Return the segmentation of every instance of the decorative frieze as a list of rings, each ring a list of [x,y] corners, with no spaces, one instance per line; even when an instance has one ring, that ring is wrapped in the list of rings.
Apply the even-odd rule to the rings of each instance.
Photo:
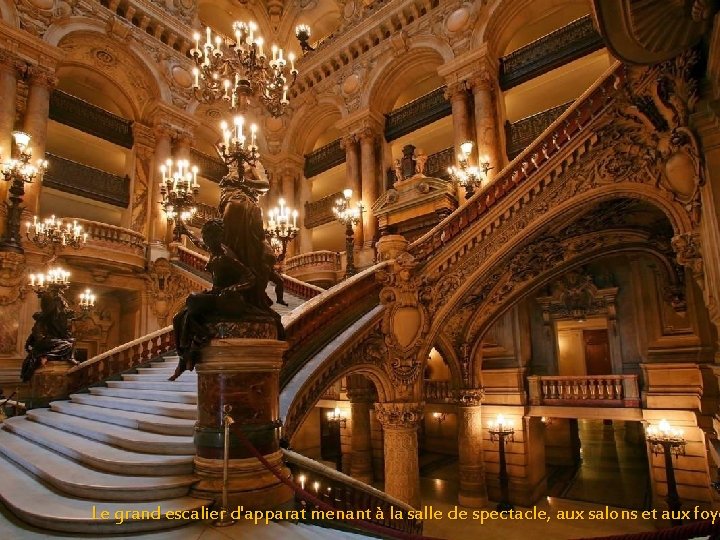
[[[397,429],[417,429],[424,416],[424,402],[419,403],[393,402],[391,403],[375,403],[375,413],[379,422],[384,429],[392,428]]]

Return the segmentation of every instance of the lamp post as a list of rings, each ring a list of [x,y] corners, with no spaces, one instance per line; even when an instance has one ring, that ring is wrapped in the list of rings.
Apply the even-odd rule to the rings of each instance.
[[[354,263],[354,226],[361,220],[363,209],[362,203],[358,202],[356,206],[352,207],[350,203],[353,193],[352,189],[345,189],[343,192],[343,197],[337,199],[333,208],[333,212],[339,222],[345,225],[346,231],[346,269],[345,278],[350,277],[356,273],[356,269]]]
[[[472,197],[477,189],[481,188],[487,176],[488,171],[491,169],[489,161],[483,159],[478,166],[471,166],[469,163],[469,158],[473,148],[473,141],[467,141],[461,144],[461,151],[458,155],[458,167],[452,166],[448,168],[448,172],[452,180],[465,188],[466,192],[465,198],[468,199]]]
[[[327,413],[327,418],[329,423],[337,426],[338,440],[339,438],[338,452],[336,458],[336,470],[342,473],[342,444],[340,436],[340,428],[346,427],[347,423],[347,419],[345,415],[339,407],[335,407],[334,410]]]
[[[278,202],[279,206],[272,209],[268,212],[268,219],[265,230],[265,233],[273,248],[279,248],[277,254],[278,258],[278,262],[282,262],[286,255],[288,245],[297,235],[299,231],[297,224],[298,211],[290,208],[285,205],[285,200],[281,197]]]
[[[651,447],[651,451],[656,455],[663,454],[664,458],[665,469],[667,485],[667,492],[666,501],[671,512],[671,526],[682,525],[682,519],[673,516],[678,516],[681,508],[681,502],[678,494],[672,459],[673,456],[678,457],[685,454],[686,441],[681,430],[672,427],[664,418],[657,426],[648,426],[646,430],[646,438]]]
[[[509,421],[504,418],[502,414],[498,414],[495,423],[490,425],[489,430],[491,442],[499,442],[499,463],[500,467],[499,476],[501,492],[501,499],[497,506],[498,511],[512,510],[513,506],[509,501],[509,479],[507,469],[505,450],[505,440],[514,441],[514,429]]]
[[[173,233],[173,241],[180,242],[184,227],[184,223],[192,217],[196,211],[195,205],[195,197],[199,192],[199,186],[197,179],[198,167],[190,165],[189,161],[183,160],[174,161],[169,159],[160,168],[162,178],[160,182],[161,204],[168,220],[174,222]]]
[[[19,154],[17,158],[12,158],[0,165],[0,172],[5,181],[10,182],[5,234],[0,243],[0,251],[11,251],[22,253],[23,249],[20,242],[20,229],[22,209],[21,203],[25,193],[25,184],[31,183],[36,179],[40,180],[47,167],[47,160],[39,159],[35,165],[31,164],[32,154],[29,144],[32,138],[26,132],[14,131],[13,138]]]

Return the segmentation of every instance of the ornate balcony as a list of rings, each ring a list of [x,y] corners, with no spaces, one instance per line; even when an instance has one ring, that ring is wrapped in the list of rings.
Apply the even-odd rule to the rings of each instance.
[[[122,177],[48,153],[46,157],[49,163],[48,169],[43,178],[43,185],[47,187],[125,208],[129,205],[129,197],[130,180],[128,176]]]
[[[344,149],[341,146],[341,140],[337,139],[317,149],[310,153],[305,155],[304,174],[305,178],[310,178],[328,170],[340,164],[345,162],[346,156]]]
[[[103,223],[77,218],[77,223],[82,226],[84,232],[88,234],[87,244],[80,251],[66,250],[62,253],[63,258],[80,264],[87,264],[89,260],[110,261],[115,265],[122,266],[135,270],[145,268],[145,239],[142,234],[132,230]],[[65,221],[74,221],[71,217]]]
[[[502,90],[506,90],[525,82],[556,68],[602,48],[605,44],[599,33],[595,30],[591,16],[587,15],[572,22],[524,46],[501,58],[500,63],[500,86]]]
[[[529,392],[530,404],[535,405],[576,407],[616,407],[627,408],[640,406],[640,401],[637,375],[599,375],[595,376],[527,376]]]
[[[388,142],[414,131],[451,114],[451,104],[445,97],[446,86],[442,86],[425,95],[420,97],[393,111],[386,115],[385,132],[385,137]]]
[[[305,202],[305,216],[304,225],[308,230],[330,222],[335,221],[335,216],[332,210],[336,200],[342,197],[342,192],[337,192],[312,202]]]
[[[198,167],[200,175],[213,181],[219,183],[228,172],[227,166],[221,161],[219,159],[192,148],[190,161]]]
[[[513,160],[518,155],[527,147],[571,105],[573,101],[569,101],[560,105],[521,119],[513,123],[505,122],[506,142],[506,149],[509,160]]]
[[[51,95],[50,100],[49,118],[53,120],[123,147],[132,149],[133,143],[132,121],[123,118],[72,95],[59,90],[54,90]]]
[[[289,258],[285,261],[284,272],[289,276],[302,281],[324,287],[328,287],[337,282],[342,270],[342,263],[340,253],[329,251],[316,251],[306,253]]]

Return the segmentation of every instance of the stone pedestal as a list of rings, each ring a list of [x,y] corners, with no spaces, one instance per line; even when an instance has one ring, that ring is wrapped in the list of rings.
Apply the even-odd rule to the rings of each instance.
[[[403,252],[407,251],[407,247],[409,243],[407,239],[401,235],[384,235],[386,236],[381,236],[376,245],[376,247],[378,254],[378,260],[382,261],[394,259]]]
[[[36,369],[32,376],[30,383],[31,387],[31,399],[30,407],[34,408],[43,407],[47,407],[50,402],[58,400],[67,399],[68,393],[68,371],[76,364],[70,361],[48,361],[42,366]]]
[[[280,468],[284,476],[290,473],[283,465],[278,440],[279,416],[279,372],[286,343],[275,339],[275,326],[264,323],[249,325],[243,323],[230,329],[235,336],[241,326],[248,336],[262,336],[266,338],[251,337],[213,340],[207,348],[203,349],[202,360],[196,367],[198,374],[198,418],[195,429],[196,458],[195,471],[200,480],[193,486],[192,495],[221,500],[223,471],[223,408],[228,405],[232,408],[229,414],[234,421],[230,431],[228,502],[231,509],[241,505],[248,509],[265,509],[274,508],[289,501],[293,493],[259,462],[240,441],[236,433],[241,430],[258,451],[272,464]]]

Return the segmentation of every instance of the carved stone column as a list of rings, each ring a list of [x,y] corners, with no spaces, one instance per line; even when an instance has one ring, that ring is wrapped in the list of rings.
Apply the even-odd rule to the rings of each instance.
[[[351,405],[352,433],[351,446],[351,463],[350,474],[355,478],[368,484],[373,481],[372,449],[370,415],[370,405],[374,397],[372,388],[361,388],[348,388],[348,395]]]
[[[158,182],[151,182],[150,187],[151,191],[150,220],[150,232],[149,239],[152,244],[161,244],[167,242],[169,230],[167,219],[161,205],[161,196]],[[152,178],[158,178],[158,172],[161,166],[166,160],[171,158],[171,143],[172,131],[170,127],[162,124],[155,126],[155,158],[152,167]]]
[[[487,490],[485,480],[485,472],[483,450],[483,433],[481,403],[484,393],[480,388],[472,390],[460,390],[456,397],[458,409],[458,434],[459,474],[460,488],[458,498],[459,504],[466,507],[479,508],[488,504]]]
[[[451,103],[453,126],[453,136],[454,146],[456,154],[460,153],[460,146],[464,142],[472,139],[469,103],[469,95],[465,81],[448,84],[445,96]],[[471,163],[475,159],[471,157]]]
[[[363,231],[364,247],[372,248],[374,243],[377,231],[377,220],[372,211],[372,206],[378,197],[378,181],[376,172],[377,168],[376,157],[376,143],[378,139],[378,134],[373,128],[365,128],[359,134],[360,142],[361,164],[361,182],[362,194],[361,198],[363,202],[364,210],[362,218],[363,224]]]
[[[196,456],[194,462],[199,481],[193,486],[192,495],[220,500],[223,480],[223,412],[226,405],[231,407],[229,413],[234,421],[230,433],[229,470],[229,505],[232,509],[242,504],[246,509],[265,509],[276,508],[292,499],[292,492],[265,468],[241,442],[236,433],[241,430],[256,449],[274,466],[286,475],[290,472],[284,467],[278,441],[279,413],[279,371],[287,344],[277,340],[275,326],[267,323],[245,323],[236,324],[229,332],[237,336],[249,336],[213,340],[207,348],[203,349],[202,360],[196,367],[198,375],[198,418],[195,429]]]
[[[377,418],[383,428],[384,440],[385,484],[385,492],[398,499],[417,508],[421,506],[419,471],[417,430],[423,417],[424,403],[375,403],[375,409]]]
[[[353,197],[356,201],[362,195],[362,188],[360,170],[360,150],[358,138],[354,133],[346,136],[342,139],[341,144],[346,152],[346,187],[352,189],[353,193]],[[363,242],[363,225],[361,221],[356,227],[354,237],[356,246],[362,246]]]
[[[53,71],[46,68],[32,67],[29,74],[28,95],[23,125],[23,130],[31,136],[31,147],[34,160],[43,158],[46,146],[50,96],[51,90],[58,83]],[[37,215],[41,181],[25,185],[25,193],[23,199],[23,204],[26,212],[32,215]]]
[[[502,168],[502,162],[499,151],[499,135],[495,101],[494,97],[495,87],[494,80],[488,70],[483,69],[468,82],[473,92],[474,104],[475,130],[477,149],[478,162],[489,162],[491,168],[488,173],[488,179],[492,179],[497,172]]]

